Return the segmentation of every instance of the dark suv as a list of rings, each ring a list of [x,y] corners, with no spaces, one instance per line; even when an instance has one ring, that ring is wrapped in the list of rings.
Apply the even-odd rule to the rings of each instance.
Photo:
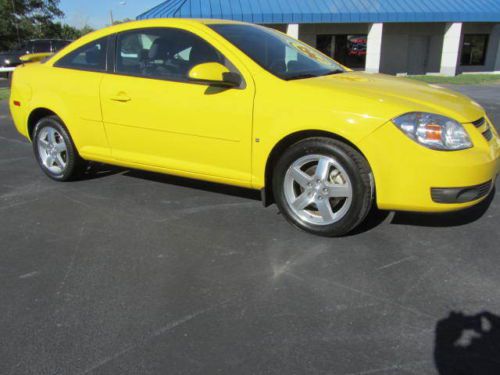
[[[15,67],[21,64],[20,57],[27,54],[40,53],[55,53],[70,43],[72,41],[55,39],[39,39],[37,40],[31,40],[15,50],[11,51],[0,52],[0,74],[7,75],[16,68]]]

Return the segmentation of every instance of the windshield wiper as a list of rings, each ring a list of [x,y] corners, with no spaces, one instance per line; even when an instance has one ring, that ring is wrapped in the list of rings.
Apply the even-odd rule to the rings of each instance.
[[[336,69],[337,70],[333,70],[329,72],[319,75],[321,76],[325,76],[344,73],[346,72],[344,70]]]
[[[297,75],[286,78],[286,80],[294,80],[310,78],[314,78],[320,76],[316,74],[306,73],[305,73],[303,74]]]
[[[310,78],[314,78],[318,77],[331,75],[344,73],[344,71],[339,69],[335,69],[337,70],[327,71],[329,72],[319,74],[307,73],[300,74],[286,78],[286,80],[294,80]]]

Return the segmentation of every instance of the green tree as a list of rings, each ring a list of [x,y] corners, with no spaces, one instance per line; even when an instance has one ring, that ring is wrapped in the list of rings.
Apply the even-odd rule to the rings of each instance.
[[[37,38],[60,39],[69,40],[74,40],[95,30],[89,26],[84,26],[83,28],[79,29],[76,28],[67,24],[57,23],[48,23],[43,25],[40,29],[40,33],[36,33],[35,36]]]
[[[83,36],[92,32],[96,30],[95,29],[87,25],[84,26],[84,27],[78,30],[79,34],[79,36]]]
[[[25,40],[42,36],[49,30],[53,28],[54,20],[63,16],[64,14],[59,8],[59,0],[0,0],[0,39],[0,50],[11,49]]]

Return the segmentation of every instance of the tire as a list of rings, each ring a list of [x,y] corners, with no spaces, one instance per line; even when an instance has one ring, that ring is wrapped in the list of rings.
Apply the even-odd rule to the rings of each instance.
[[[329,138],[318,137],[303,140],[290,146],[281,156],[275,166],[272,183],[275,200],[281,212],[290,223],[303,230],[320,236],[335,237],[346,235],[361,223],[366,217],[372,206],[374,188],[368,163],[360,153],[345,143]]]
[[[40,120],[36,125],[34,129],[32,138],[33,142],[33,147],[36,158],[42,170],[47,176],[56,181],[69,181],[79,179],[86,168],[86,162],[80,157],[74,144],[68,132],[59,117],[55,116],[48,116]]]

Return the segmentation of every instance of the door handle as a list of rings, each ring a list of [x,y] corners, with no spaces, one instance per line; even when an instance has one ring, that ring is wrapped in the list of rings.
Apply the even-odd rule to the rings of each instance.
[[[110,100],[120,102],[127,102],[131,101],[131,98],[127,95],[124,93],[120,93],[114,96],[110,97]]]

